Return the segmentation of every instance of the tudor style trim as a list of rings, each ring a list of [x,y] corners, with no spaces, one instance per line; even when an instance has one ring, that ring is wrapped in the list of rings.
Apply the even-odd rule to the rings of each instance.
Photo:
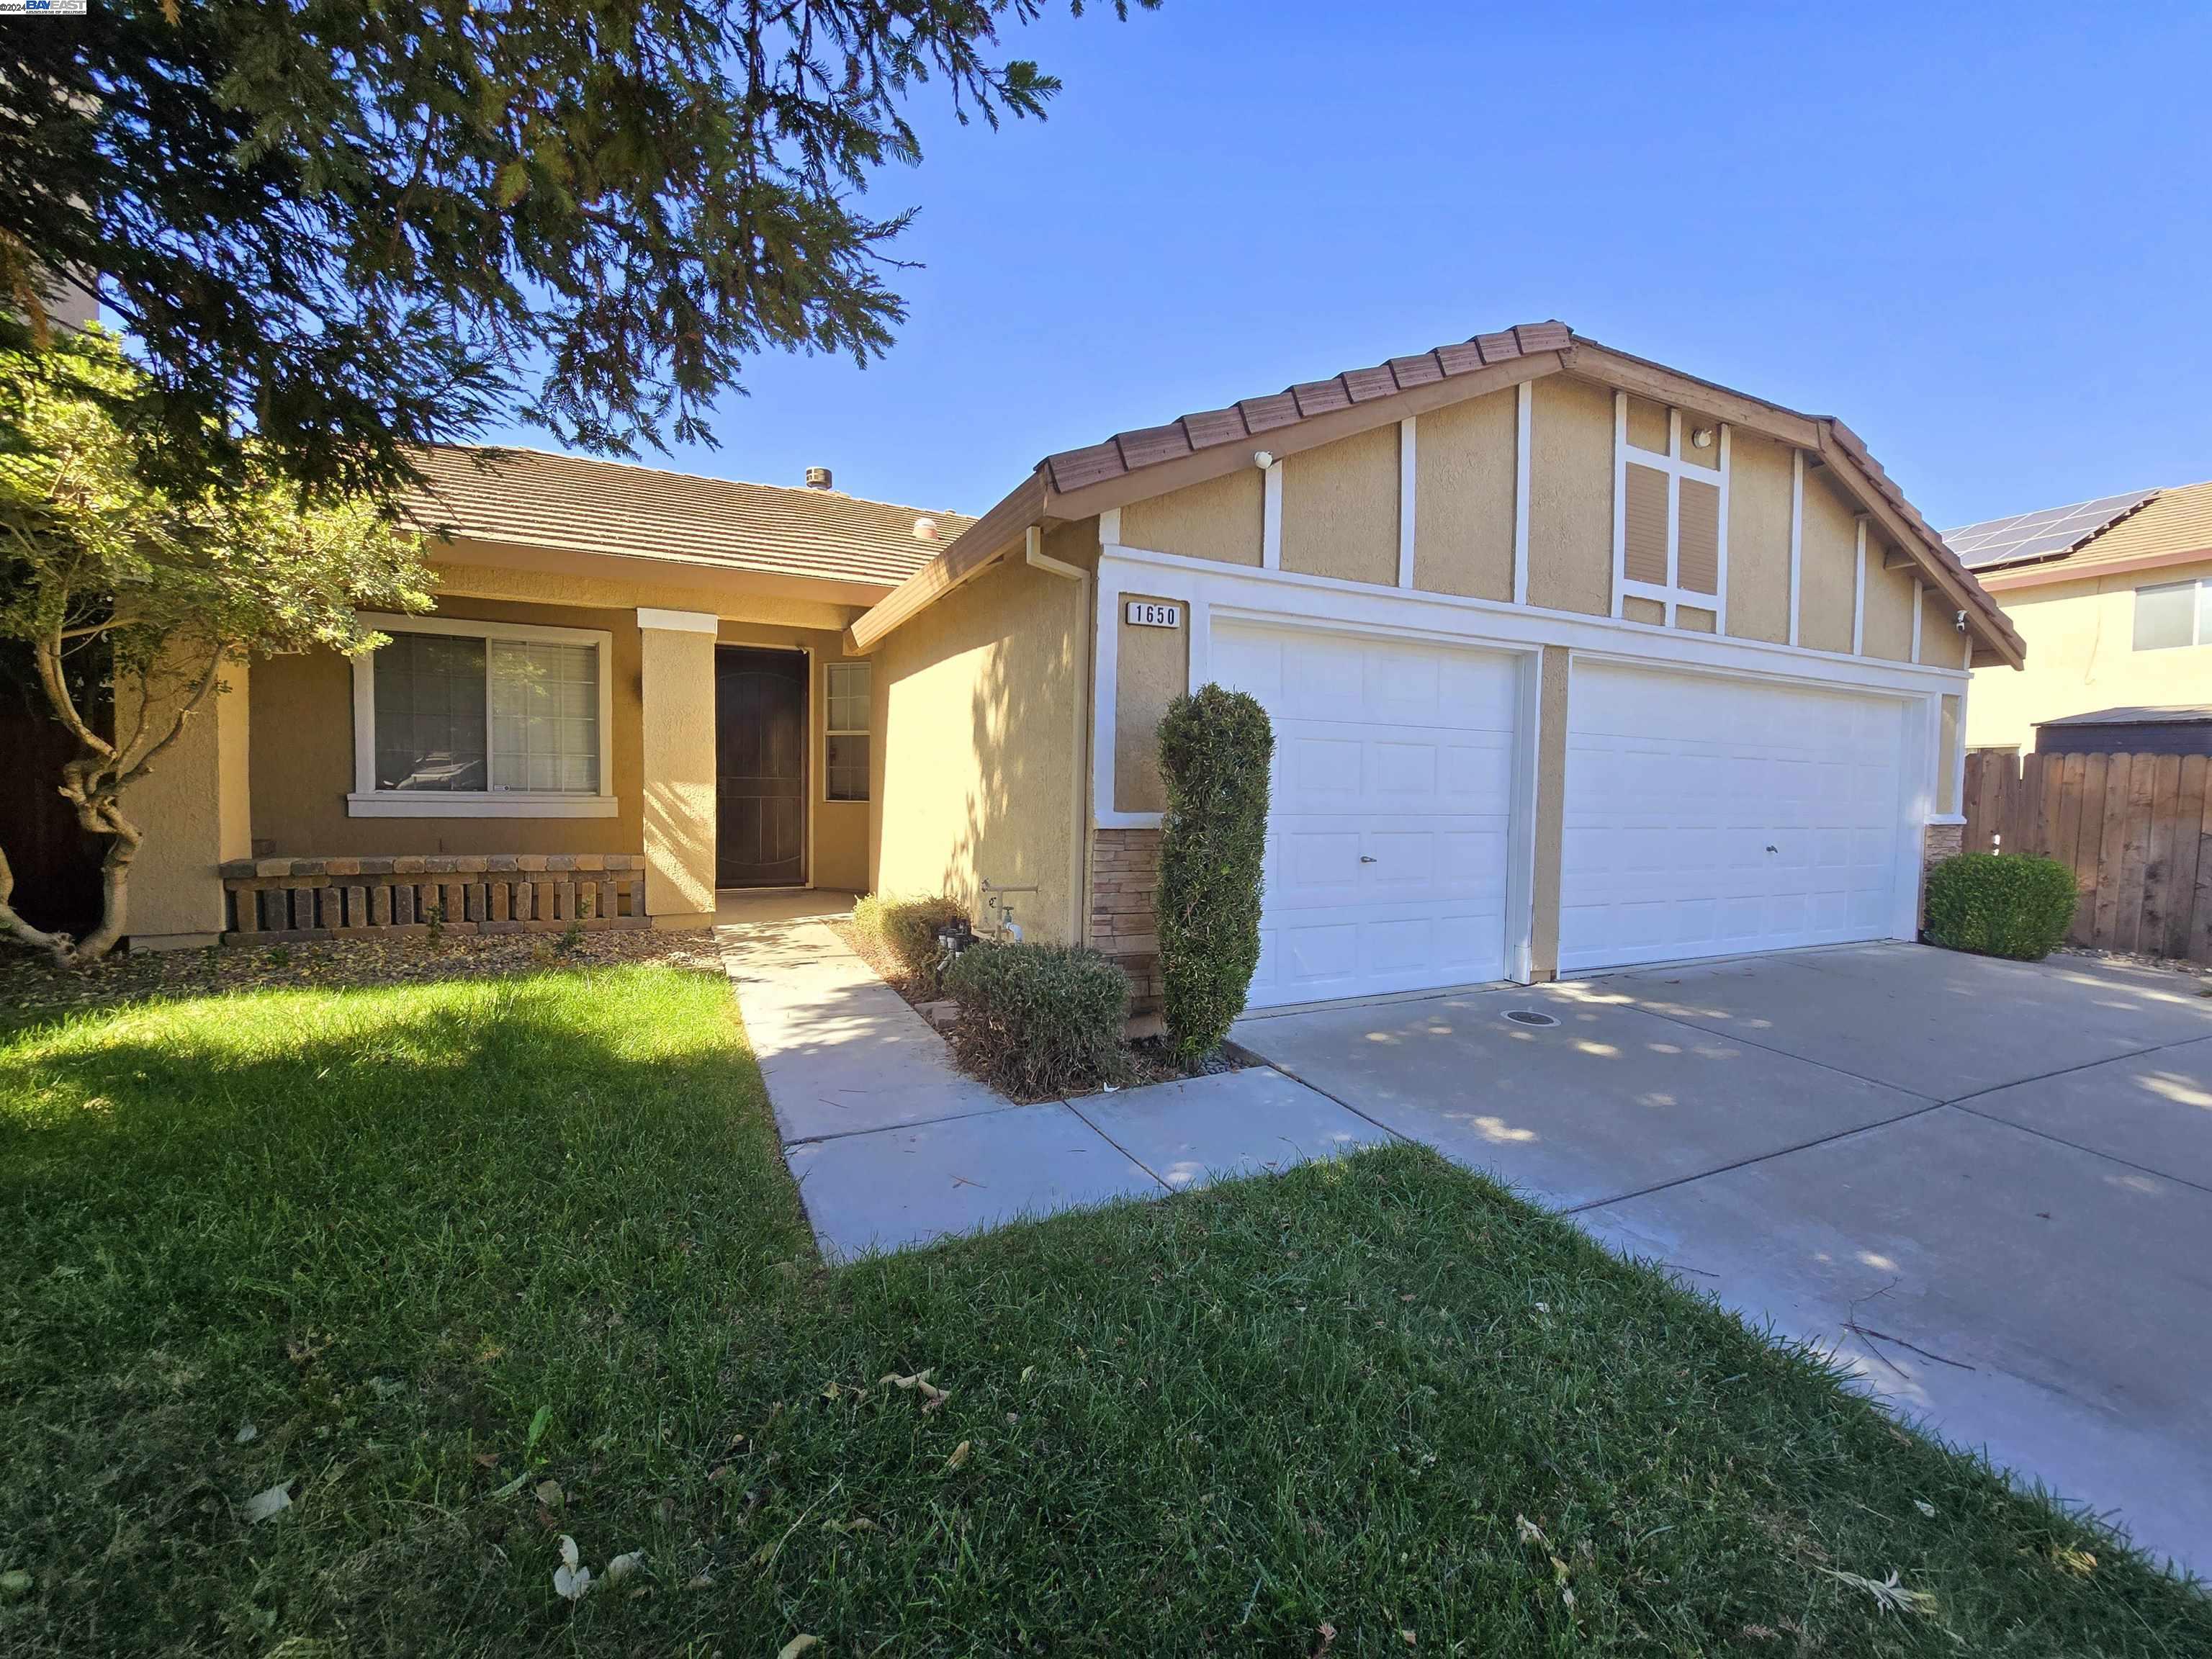
[[[1513,600],[1517,605],[1525,605],[1528,597],[1530,497],[1532,469],[1533,409],[1534,382],[1523,381],[1516,387],[1516,452],[1513,537]]]
[[[1397,586],[1403,590],[1414,587],[1416,545],[1418,479],[1416,418],[1410,416],[1400,422],[1400,465]]]
[[[1261,448],[1277,459],[1447,405],[1564,371],[1777,439],[1830,466],[1838,483],[1968,617],[1994,656],[2018,666],[2025,648],[2010,621],[1881,471],[1855,434],[1834,417],[1806,416],[1578,337],[1562,323],[1528,325],[1316,382],[1152,428],[1121,433],[1104,443],[1052,456],[922,570],[860,618],[848,631],[849,648],[862,654],[890,629],[1004,556],[1030,525],[1080,519],[1232,472]]]

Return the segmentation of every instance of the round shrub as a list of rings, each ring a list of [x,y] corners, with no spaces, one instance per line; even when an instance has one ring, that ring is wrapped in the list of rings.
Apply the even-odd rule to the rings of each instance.
[[[1105,956],[1086,948],[1024,942],[975,945],[954,958],[944,976],[945,989],[960,1007],[953,1037],[957,1058],[964,1069],[1018,1099],[1036,1099],[1087,1090],[1121,1075],[1128,985],[1123,971]]]
[[[1154,908],[1164,985],[1164,1014],[1172,1049],[1188,1065],[1216,1049],[1242,1011],[1260,953],[1260,920],[1270,771],[1274,741],[1269,717],[1252,696],[1211,684],[1172,702],[1158,729],[1160,763],[1167,793]]]
[[[959,899],[940,896],[920,896],[898,899],[872,893],[857,899],[853,914],[854,927],[878,940],[901,965],[912,994],[927,1000],[941,994],[939,978],[942,963],[936,935],[939,928],[967,917],[967,906]]]
[[[2074,871],[2057,860],[2043,857],[1977,853],[1956,855],[1936,866],[1927,878],[1925,933],[1930,942],[1954,950],[2026,961],[2041,960],[2065,939],[2075,916],[2077,896]]]

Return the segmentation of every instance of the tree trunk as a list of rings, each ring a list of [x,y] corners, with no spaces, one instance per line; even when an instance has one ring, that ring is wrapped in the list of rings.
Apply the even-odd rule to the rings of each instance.
[[[29,946],[50,951],[58,963],[68,964],[74,945],[67,933],[46,933],[27,922],[12,907],[15,878],[3,848],[0,850],[0,931]]]
[[[104,957],[125,934],[127,925],[129,870],[143,838],[135,825],[122,817],[118,805],[112,801],[104,803],[103,817],[112,828],[106,831],[112,836],[102,866],[103,913],[99,925],[69,953],[73,965],[82,965]]]

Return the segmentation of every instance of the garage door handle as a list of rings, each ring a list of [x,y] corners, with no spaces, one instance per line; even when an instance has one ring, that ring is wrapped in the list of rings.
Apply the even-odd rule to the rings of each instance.
[[[1359,860],[1363,864],[1373,864],[1377,861],[1375,856],[1362,854]]]
[[[1778,852],[1778,848],[1773,844],[1768,844],[1765,848],[1765,851],[1770,854],[1775,854]]]

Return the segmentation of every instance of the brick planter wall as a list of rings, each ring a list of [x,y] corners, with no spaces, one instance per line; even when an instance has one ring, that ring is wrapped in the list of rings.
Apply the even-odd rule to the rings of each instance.
[[[1160,833],[1155,829],[1097,829],[1092,836],[1090,945],[1120,964],[1131,981],[1131,1013],[1133,1018],[1158,1012],[1164,989],[1160,977],[1152,902],[1158,880]]]
[[[1917,911],[1919,925],[1925,926],[1925,894],[1927,873],[1934,866],[1964,851],[1965,825],[1954,824],[1929,824],[1924,828],[1923,860],[1920,875],[1919,898]]]
[[[441,929],[459,934],[647,928],[644,858],[634,854],[578,854],[266,859],[231,861],[219,866],[229,914],[224,940],[234,943],[426,933],[434,913]]]

